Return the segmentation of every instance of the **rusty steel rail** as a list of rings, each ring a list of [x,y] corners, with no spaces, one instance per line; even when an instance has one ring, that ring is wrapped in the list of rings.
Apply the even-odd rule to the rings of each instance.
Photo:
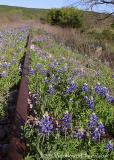
[[[10,140],[9,145],[8,155],[7,159],[10,160],[22,160],[23,158],[24,152],[25,154],[25,148],[26,150],[25,144],[21,141],[20,136],[21,126],[24,125],[27,119],[27,115],[28,99],[28,81],[27,76],[29,72],[29,56],[30,48],[31,36],[29,33],[27,40],[27,42],[25,48],[25,56],[21,79],[20,84],[18,95],[16,107],[15,115],[13,119],[13,123],[12,132],[10,136]]]

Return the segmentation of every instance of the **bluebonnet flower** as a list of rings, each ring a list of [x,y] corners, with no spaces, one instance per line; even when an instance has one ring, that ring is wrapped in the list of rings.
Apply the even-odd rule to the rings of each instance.
[[[62,69],[60,67],[57,71],[57,74],[61,74],[62,73]]]
[[[96,83],[98,84],[95,86],[95,91],[99,96],[101,93],[101,89],[102,89],[100,85],[100,83]]]
[[[0,78],[7,77],[7,75],[6,71],[2,71],[4,72],[0,73]]]
[[[94,108],[94,104],[93,97],[91,97],[88,101],[88,105],[89,109],[93,109]]]
[[[52,95],[54,94],[54,89],[52,85],[50,85],[48,91],[49,94]]]
[[[113,144],[109,143],[105,145],[105,149],[108,151],[110,151],[114,150]]]
[[[64,92],[67,94],[68,94],[72,93],[72,91],[70,87],[67,87],[66,91]]]
[[[74,138],[78,138],[79,140],[83,139],[85,135],[83,131],[84,130],[79,129],[81,130],[77,130],[79,131],[74,133]]]
[[[96,115],[95,114],[94,112],[93,114],[89,115],[88,128],[91,129],[96,127],[98,119]]]
[[[70,127],[70,123],[71,119],[70,115],[68,111],[66,111],[63,116],[62,119],[62,129],[64,130],[65,129],[69,129]]]
[[[71,87],[72,91],[75,91],[76,87],[75,83],[73,82],[75,81],[71,81],[70,85],[70,89]]]
[[[87,93],[89,90],[88,85],[85,83],[82,87],[82,91],[83,93]]]
[[[52,128],[52,122],[50,116],[49,117],[48,113],[45,113],[40,121],[39,125],[40,129],[40,132],[45,134],[49,134],[52,130],[53,126]]]
[[[101,96],[104,98],[106,98],[106,96],[108,92],[107,93],[107,88],[106,87],[102,87],[101,92]]]
[[[65,73],[68,69],[68,66],[69,65],[65,64],[64,69]]]
[[[1,66],[6,69],[7,67],[8,69],[8,63],[7,62],[3,62],[5,63]]]
[[[54,83],[55,79],[55,75],[53,73],[51,76],[50,82],[53,83]]]
[[[114,78],[114,73],[112,76],[113,80]]]
[[[75,92],[76,86],[75,84],[71,84],[68,88],[67,86],[66,93],[67,94],[69,94],[73,92],[74,90]]]
[[[74,70],[72,73],[72,74],[73,77],[77,76],[78,73],[76,73],[78,72]]]
[[[98,126],[98,131],[100,134],[104,134],[105,133],[105,129],[103,124],[101,122]]]
[[[114,97],[113,97],[108,94],[107,93],[106,98],[107,102],[112,103],[114,103]]]
[[[36,67],[37,70],[40,70],[41,69],[41,65],[39,64],[37,64]]]
[[[48,78],[46,76],[44,79],[44,83],[48,83]]]
[[[43,75],[47,75],[48,71],[45,69],[42,71]]]
[[[53,63],[54,63],[55,66],[59,64],[58,63],[56,59],[55,59]]]
[[[84,96],[83,99],[86,103],[88,101],[88,97],[86,96]]]
[[[30,75],[34,75],[35,73],[35,72],[32,68],[29,72]]]
[[[94,132],[92,134],[92,139],[95,141],[99,140],[100,136],[101,136],[98,130],[98,128],[96,128]]]
[[[55,64],[53,63],[51,63],[50,66],[51,69],[54,69],[55,68]]]

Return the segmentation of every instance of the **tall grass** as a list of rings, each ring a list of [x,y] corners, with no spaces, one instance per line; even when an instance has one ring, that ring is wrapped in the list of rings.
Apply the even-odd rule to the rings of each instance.
[[[71,49],[76,51],[81,54],[88,55],[92,57],[94,58],[92,59],[100,59],[107,63],[108,64],[107,62],[109,62],[109,63],[112,67],[114,63],[114,52],[113,41],[107,39],[107,37],[103,37],[102,39],[98,37],[96,37],[97,35],[97,33],[90,33],[93,31],[89,30],[78,29],[68,28],[62,28],[58,26],[52,26],[48,24],[43,24],[39,22],[40,23],[33,23],[32,26],[33,28],[42,29],[47,32],[52,33],[56,40],[59,41],[65,45],[71,48]],[[103,29],[100,31],[102,36]],[[98,28],[95,30],[98,32]]]

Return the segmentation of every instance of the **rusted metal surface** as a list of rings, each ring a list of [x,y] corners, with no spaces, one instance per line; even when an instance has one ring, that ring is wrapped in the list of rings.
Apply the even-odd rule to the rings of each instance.
[[[23,67],[22,76],[19,89],[17,101],[16,109],[13,120],[12,132],[10,136],[10,140],[9,147],[8,155],[7,159],[10,160],[22,160],[25,150],[25,145],[20,139],[20,134],[21,126],[22,124],[23,126],[27,119],[27,115],[28,99],[28,81],[27,76],[29,72],[29,54],[31,38],[31,35],[29,35],[27,39],[27,42],[25,48],[26,49],[25,54],[24,66]]]

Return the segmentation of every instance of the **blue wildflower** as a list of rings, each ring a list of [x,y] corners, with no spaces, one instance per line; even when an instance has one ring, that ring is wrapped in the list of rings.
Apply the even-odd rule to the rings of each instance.
[[[114,73],[112,76],[113,80],[114,78]]]
[[[105,148],[107,151],[111,151],[114,150],[113,144],[109,143],[107,144],[106,144]]]
[[[41,66],[40,64],[37,64],[36,67],[37,70],[40,70]]]
[[[101,88],[100,83],[96,83],[98,84],[95,86],[95,91],[99,96],[101,93]]]
[[[96,127],[98,119],[96,115],[95,114],[94,112],[93,114],[89,115],[88,128],[91,129]]]
[[[86,96],[84,96],[83,99],[86,103],[88,101],[88,97]]]
[[[52,85],[50,85],[48,91],[49,94],[52,95],[54,94],[54,89]]]
[[[93,97],[91,97],[88,101],[88,105],[89,109],[93,109],[94,108],[94,104]]]
[[[108,94],[107,93],[106,98],[107,102],[112,103],[114,103],[114,97],[113,97]]]
[[[88,85],[85,83],[82,87],[82,91],[83,93],[87,93],[89,90]]]
[[[53,83],[54,83],[55,79],[55,75],[53,73],[51,76],[50,82]]]
[[[61,74],[62,73],[62,69],[60,67],[57,71],[57,74]]]
[[[7,62],[3,62],[5,63],[1,66],[6,69],[8,68],[8,63]]]
[[[40,132],[45,134],[49,134],[52,130],[53,126],[52,128],[52,122],[50,117],[47,112],[46,114],[44,114],[42,119],[41,120],[39,125],[40,129]]]
[[[42,71],[43,75],[47,75],[48,71],[45,69]]]
[[[106,87],[102,87],[101,92],[101,96],[104,98],[106,98],[106,96],[108,92],[107,93],[107,88]]]
[[[44,79],[44,83],[48,83],[48,78],[46,76]]]
[[[7,77],[7,75],[6,71],[2,71],[4,72],[0,73],[0,78]]]
[[[32,68],[29,72],[30,75],[34,75],[35,73],[35,72]]]
[[[70,123],[71,119],[70,115],[68,111],[66,111],[63,116],[62,121],[62,129],[64,130],[65,129],[69,129],[70,127]]]
[[[79,140],[83,139],[85,135],[83,131],[84,130],[77,130],[79,131],[74,133],[74,138],[78,138]]]
[[[96,128],[94,132],[92,134],[92,139],[95,141],[99,140],[100,136],[101,136],[98,130],[98,128]]]
[[[77,76],[78,73],[76,73],[78,72],[74,70],[72,73],[72,74],[73,77]]]
[[[54,69],[55,68],[55,64],[53,63],[51,63],[50,66],[51,69]]]
[[[65,92],[66,94],[70,94],[72,91],[70,87],[67,87],[66,91]]]
[[[65,64],[64,69],[65,73],[68,69],[68,68],[67,64]]]
[[[98,131],[100,134],[104,134],[105,133],[105,129],[103,124],[101,122],[98,126]]]
[[[54,63],[55,66],[59,64],[58,63],[56,59],[55,59],[53,63]]]
[[[68,86],[66,90],[66,94],[69,94],[75,91],[76,90],[76,86],[74,82],[72,81],[71,81],[69,86]]]
[[[75,91],[76,87],[75,83],[72,81],[70,85],[71,90],[74,91]]]

